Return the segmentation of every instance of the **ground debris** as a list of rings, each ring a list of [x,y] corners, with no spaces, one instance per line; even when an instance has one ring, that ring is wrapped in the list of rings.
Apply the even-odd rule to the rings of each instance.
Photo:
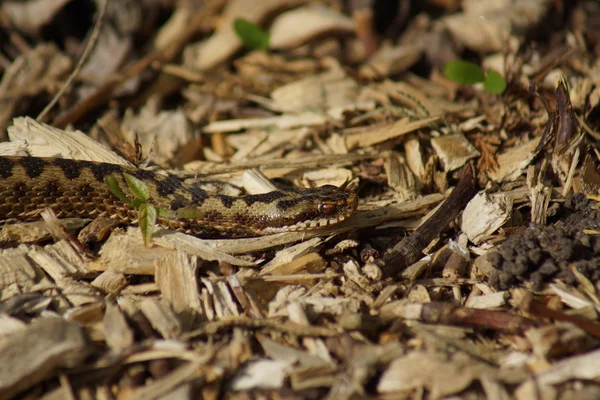
[[[129,226],[116,217],[60,219],[60,207],[49,211],[50,196],[30,214],[38,222],[16,223],[6,204],[31,197],[20,185],[1,186],[10,170],[0,167],[0,398],[171,398],[275,399],[437,398],[544,399],[600,398],[600,149],[600,5],[596,0],[449,1],[422,2],[265,0],[149,1],[7,1],[0,2],[0,155],[86,160],[138,167],[141,178],[155,172],[154,184],[175,178],[215,194],[225,208],[233,196],[334,185],[357,193],[358,209],[341,223],[310,231],[290,231],[257,237],[208,239],[152,226],[140,217]],[[456,60],[471,72],[460,78],[447,72]],[[277,218],[290,203],[283,203],[263,219]],[[33,162],[22,177],[25,181],[40,172]]]

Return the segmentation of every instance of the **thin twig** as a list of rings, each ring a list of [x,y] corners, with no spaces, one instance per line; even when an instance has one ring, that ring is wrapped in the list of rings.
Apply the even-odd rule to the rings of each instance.
[[[49,112],[66,90],[72,83],[79,73],[82,67],[89,57],[97,41],[107,8],[110,0],[105,0],[103,5],[100,10],[97,20],[89,40],[79,61],[75,68],[70,75],[65,83],[58,92],[37,117],[36,120],[42,123]]]

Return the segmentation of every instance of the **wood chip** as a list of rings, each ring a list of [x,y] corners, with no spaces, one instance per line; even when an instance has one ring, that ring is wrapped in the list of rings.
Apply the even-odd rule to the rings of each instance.
[[[349,150],[356,148],[361,148],[369,146],[396,138],[422,128],[439,120],[439,117],[431,117],[409,123],[409,118],[405,118],[393,123],[383,125],[378,127],[365,129],[363,132],[352,134],[346,136],[346,145]]]
[[[92,348],[88,346],[86,338],[80,326],[56,317],[38,319],[26,329],[13,336],[8,340],[4,342],[0,354],[0,397],[8,398],[52,376],[56,376],[59,369],[73,367],[79,364],[88,355]]]
[[[529,164],[535,155],[534,151],[539,143],[539,139],[535,139],[513,147],[501,153],[497,157],[499,168],[493,171],[488,172],[488,175],[493,181],[500,182],[512,181],[522,174]]]
[[[461,230],[468,236],[469,240],[475,244],[479,244],[506,223],[512,215],[512,202],[501,194],[491,196],[484,193],[480,193],[475,196],[467,205],[462,215],[461,222]]]
[[[465,165],[467,161],[480,155],[479,151],[461,134],[455,134],[436,137],[431,139],[431,145],[440,159],[444,167],[445,172],[453,171]]]
[[[354,31],[354,23],[352,19],[324,5],[318,3],[314,3],[279,15],[274,21],[270,29],[271,39],[269,43],[270,48],[277,49],[293,48],[309,42],[315,38],[340,34],[348,34]]]

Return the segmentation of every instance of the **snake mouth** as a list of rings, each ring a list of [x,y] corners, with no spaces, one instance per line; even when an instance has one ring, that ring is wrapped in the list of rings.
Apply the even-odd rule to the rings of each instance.
[[[345,220],[348,217],[345,215],[340,215],[335,218],[322,218],[318,220],[312,220],[300,222],[292,225],[283,226],[279,227],[265,227],[262,232],[271,234],[284,232],[288,232],[309,231],[318,229],[337,224]]]

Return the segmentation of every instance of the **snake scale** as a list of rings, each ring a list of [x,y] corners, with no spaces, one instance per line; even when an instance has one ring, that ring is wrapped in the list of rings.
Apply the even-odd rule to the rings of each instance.
[[[357,195],[346,189],[328,185],[312,189],[283,189],[267,193],[235,197],[211,193],[183,182],[171,176],[142,169],[113,164],[57,158],[0,156],[0,224],[19,221],[23,222],[40,220],[39,211],[48,207],[60,218],[76,217],[83,218],[105,217],[118,219],[123,223],[136,223],[138,218],[137,209],[117,197],[109,188],[106,178],[113,177],[122,191],[130,199],[134,197],[125,180],[124,174],[128,174],[143,182],[149,190],[149,203],[158,209],[174,212],[188,209],[193,210],[193,217],[158,216],[158,225],[177,231],[182,231],[206,238],[229,238],[250,237],[282,232],[309,230],[341,222],[353,213],[357,205]]]

